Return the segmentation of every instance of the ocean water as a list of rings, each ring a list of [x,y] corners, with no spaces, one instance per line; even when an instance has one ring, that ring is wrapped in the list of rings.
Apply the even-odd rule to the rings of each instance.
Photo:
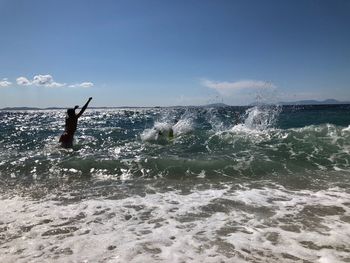
[[[74,148],[67,150],[59,147],[58,140],[64,129],[65,110],[0,111],[0,262],[323,262],[350,262],[350,105],[331,106],[302,106],[292,107],[270,106],[206,108],[165,108],[99,109],[87,110],[79,121]]]

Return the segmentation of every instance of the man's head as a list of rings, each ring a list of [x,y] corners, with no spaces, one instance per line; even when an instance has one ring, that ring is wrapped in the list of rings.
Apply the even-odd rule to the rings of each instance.
[[[67,113],[68,117],[74,117],[75,115],[75,110],[71,108],[67,110]]]

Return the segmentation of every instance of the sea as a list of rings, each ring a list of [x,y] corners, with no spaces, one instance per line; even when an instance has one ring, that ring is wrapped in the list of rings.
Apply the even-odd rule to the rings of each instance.
[[[318,262],[323,263],[350,262],[350,105],[314,105],[300,106],[260,105],[248,107],[197,107],[88,109],[79,120],[73,149],[62,149],[57,141],[64,130],[66,110],[1,110],[0,116],[0,262],[199,262]]]

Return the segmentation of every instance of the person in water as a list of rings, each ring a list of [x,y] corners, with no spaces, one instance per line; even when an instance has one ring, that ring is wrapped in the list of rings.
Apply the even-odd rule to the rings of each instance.
[[[62,147],[67,148],[72,148],[73,144],[74,134],[77,128],[77,125],[78,119],[84,112],[92,99],[92,97],[90,97],[86,103],[82,108],[78,114],[75,114],[75,110],[80,106],[76,106],[67,110],[67,116],[65,122],[65,129],[64,133],[60,136],[59,143],[60,141]]]
[[[155,128],[154,129],[158,131],[158,135],[161,136],[166,135],[166,133],[170,140],[171,139],[174,137],[174,132],[173,128],[178,122],[179,121],[175,118],[174,122],[171,127],[170,126],[168,131],[157,130],[159,129]]]

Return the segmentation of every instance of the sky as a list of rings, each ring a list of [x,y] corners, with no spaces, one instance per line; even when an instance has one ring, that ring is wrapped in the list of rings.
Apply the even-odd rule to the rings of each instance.
[[[62,0],[0,0],[0,107],[28,106],[39,107],[83,105],[88,97],[93,97],[92,106],[149,106],[200,105],[223,102],[230,105],[245,105],[258,100],[267,102],[290,101],[309,99],[321,100],[331,98],[350,102],[350,1],[344,0],[263,0],[207,0],[105,0],[101,1],[81,0],[70,1]]]

